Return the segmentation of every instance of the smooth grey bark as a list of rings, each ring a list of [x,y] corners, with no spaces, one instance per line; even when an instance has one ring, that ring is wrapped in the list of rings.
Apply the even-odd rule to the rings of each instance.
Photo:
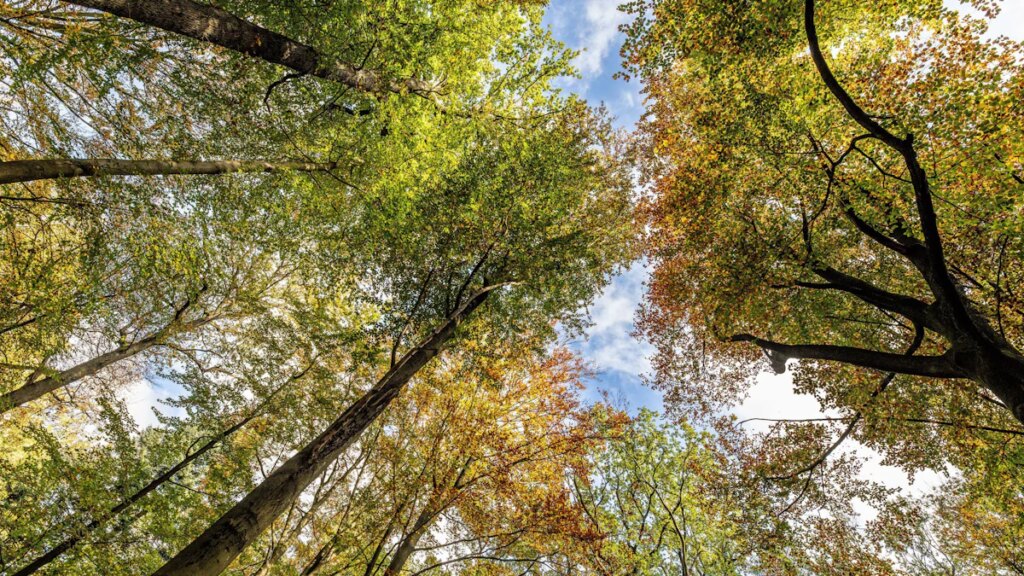
[[[421,512],[414,523],[412,530],[404,536],[384,572],[384,576],[398,576],[416,549],[416,545],[424,532],[425,529],[435,516],[435,514],[429,507]]]
[[[348,408],[327,429],[268,476],[265,480],[156,572],[153,576],[212,576],[220,573],[278,517],[301,492],[339,456],[384,410],[414,375],[436,355],[466,317],[484,302],[497,285],[480,290],[460,308],[451,314],[441,326],[407,353],[365,394]]]
[[[269,161],[225,160],[197,161],[135,160],[98,158],[81,159],[47,159],[0,162],[0,184],[6,184],[50,179],[101,176],[205,175],[292,171],[310,172],[332,170],[338,166],[333,163],[321,163],[290,161],[275,162]]]

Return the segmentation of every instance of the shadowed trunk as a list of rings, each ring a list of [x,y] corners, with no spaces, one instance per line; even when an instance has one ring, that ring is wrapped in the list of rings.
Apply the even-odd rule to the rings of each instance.
[[[337,167],[333,163],[249,161],[233,160],[189,161],[98,159],[49,159],[0,162],[0,184],[6,184],[49,179],[100,176],[209,175],[236,173],[295,171],[307,172],[332,170]]]
[[[370,93],[394,92],[399,93],[409,92],[429,97],[435,90],[430,84],[421,80],[388,81],[377,72],[334,60],[314,48],[240,18],[220,8],[187,0],[68,0],[68,3],[102,11],[248,55],[290,68],[300,74],[315,76]]]
[[[414,375],[439,352],[441,348],[453,335],[459,324],[484,301],[496,285],[476,293],[467,303],[448,317],[445,323],[409,352],[381,378],[375,386],[352,405],[320,435],[269,475],[264,481],[156,572],[153,576],[209,576],[219,574],[278,517],[301,492],[337,458],[384,410]]]
[[[974,355],[974,379],[996,395],[1003,404],[1012,412],[1019,422],[1024,423],[1024,356],[1011,348],[995,345],[990,345]]]

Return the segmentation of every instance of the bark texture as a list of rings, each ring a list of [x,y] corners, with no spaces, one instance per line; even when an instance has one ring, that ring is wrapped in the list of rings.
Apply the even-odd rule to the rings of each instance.
[[[297,171],[307,172],[332,170],[337,166],[332,163],[249,161],[239,160],[187,161],[97,159],[47,159],[0,162],[0,184],[6,184],[50,179],[100,176],[205,175],[264,172]]]
[[[407,92],[428,96],[434,94],[435,88],[426,81],[414,79],[395,81],[387,80],[379,72],[332,59],[312,47],[252,23],[220,8],[187,0],[68,0],[69,3],[102,11],[201,41],[207,42],[289,68],[300,74],[315,76],[370,93]]]

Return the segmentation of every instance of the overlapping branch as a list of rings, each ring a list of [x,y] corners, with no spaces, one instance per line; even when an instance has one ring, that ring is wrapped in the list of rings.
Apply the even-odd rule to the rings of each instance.
[[[437,87],[424,80],[418,79],[390,80],[381,72],[334,59],[313,47],[252,23],[218,7],[189,0],[67,0],[69,3],[102,11],[251,56],[292,69],[298,73],[317,77],[368,93],[413,93],[433,100],[437,93]]]

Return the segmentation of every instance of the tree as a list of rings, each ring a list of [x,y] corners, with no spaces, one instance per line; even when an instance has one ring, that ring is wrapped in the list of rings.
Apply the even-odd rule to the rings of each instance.
[[[408,92],[428,96],[435,90],[424,80],[389,81],[376,72],[351,63],[334,61],[316,49],[251,23],[216,6],[184,0],[162,0],[158,2],[144,2],[129,0],[84,0],[71,3],[107,12],[199,40],[204,41],[290,68],[299,74],[316,76],[367,92]]]
[[[9,412],[10,433],[25,449],[5,461],[13,491],[38,495],[22,501],[8,520],[19,536],[10,563],[19,567],[64,549],[60,569],[110,562],[121,551],[124,572],[151,569],[178,553],[168,566],[196,562],[205,573],[220,572],[280,516],[295,531],[307,496],[324,507],[331,497],[318,488],[345,480],[348,452],[370,447],[356,441],[404,388],[445,347],[466,337],[552,340],[555,322],[580,325],[578,312],[616,266],[632,256],[629,175],[620,161],[606,120],[583,103],[552,92],[549,81],[568,70],[570,55],[540,27],[541,11],[531,3],[391,3],[369,10],[362,2],[320,3],[84,3],[120,17],[48,2],[25,2],[0,23],[5,83],[12,97],[3,158],[12,182],[2,207],[15,216],[5,249],[17,264],[3,270],[13,287],[3,309],[11,366],[5,367],[4,391],[13,393],[56,372],[43,390],[89,393],[65,403],[46,396]],[[171,403],[184,414],[161,419],[171,430],[138,433],[116,394],[132,363],[158,367],[187,393]],[[266,415],[225,436],[223,432],[297,368],[289,336],[302,344],[300,357],[317,359],[313,374],[285,387]],[[202,311],[216,315],[200,329],[177,331],[179,316]],[[241,536],[219,554],[206,544],[234,531],[232,518],[245,518]],[[53,433],[40,434],[37,424],[67,413],[71,424]],[[219,437],[218,447],[190,461],[188,444],[205,445]],[[97,420],[106,433],[95,446],[84,432]],[[52,289],[66,277],[82,282],[75,294]],[[97,352],[83,360],[82,333]],[[211,531],[179,551],[211,521]],[[281,78],[276,63],[297,72]],[[135,500],[157,478],[160,485]]]
[[[735,575],[755,567],[756,552],[746,545],[737,521],[740,517],[735,493],[730,493],[729,483],[714,450],[711,435],[699,433],[687,425],[670,425],[650,410],[641,409],[637,416],[623,424],[613,411],[604,416],[609,441],[593,453],[590,474],[571,479],[580,506],[584,509],[587,524],[601,536],[589,561],[595,574],[640,574]]]
[[[641,328],[657,347],[655,382],[665,391],[672,409],[714,425],[725,436],[736,433],[724,410],[740,401],[754,374],[766,365],[780,373],[795,358],[795,390],[814,395],[827,415],[802,421],[772,422],[751,437],[746,468],[758,473],[807,548],[829,554],[814,570],[866,572],[881,556],[852,560],[861,534],[806,517],[821,502],[830,502],[836,518],[853,516],[837,500],[858,498],[885,512],[896,505],[888,490],[856,481],[857,457],[841,445],[853,440],[883,453],[884,461],[909,472],[957,469],[974,489],[947,482],[938,491],[961,502],[986,502],[995,517],[1012,518],[1017,498],[996,489],[989,471],[1010,465],[1020,431],[1022,319],[1014,286],[1022,274],[1019,207],[1021,175],[1020,43],[984,39],[985,24],[932,2],[859,5],[837,2],[706,3],[678,1],[633,2],[625,56],[630,73],[643,78],[651,109],[643,124],[645,175],[654,191],[645,209],[651,229],[647,251],[655,266]],[[935,538],[946,555],[977,536],[958,529],[956,538]],[[907,519],[906,541],[919,528]],[[1012,534],[1012,522],[993,532]],[[975,4],[992,16],[995,5]]]
[[[420,574],[471,571],[473,567],[495,571],[544,564],[577,534],[580,510],[572,505],[565,479],[566,471],[582,465],[593,439],[592,421],[578,404],[578,360],[562,350],[511,357],[493,351],[504,348],[500,342],[468,341],[441,364],[434,364],[409,388],[407,400],[381,418],[381,428],[371,434],[375,451],[367,466],[366,481],[343,487],[335,509],[322,508],[310,524],[319,526],[291,559],[282,555],[268,572],[293,570],[303,574]],[[267,555],[289,545],[286,540],[270,540]],[[284,533],[291,528],[283,523],[280,529]]]
[[[473,154],[460,158],[452,173],[439,172],[439,184],[429,196],[414,197],[410,206],[399,206],[401,221],[379,213],[384,230],[371,230],[364,236],[396,243],[379,245],[375,257],[406,265],[405,269],[381,269],[379,284],[409,291],[398,296],[410,302],[410,315],[395,333],[393,351],[402,345],[410,319],[420,322],[422,339],[402,356],[392,355],[393,364],[377,384],[342,413],[325,431],[286,462],[157,573],[218,573],[253,540],[381,414],[407,383],[455,334],[455,329],[481,304],[498,292],[509,308],[498,310],[502,334],[510,328],[507,314],[513,314],[521,321],[551,308],[564,310],[606,273],[607,268],[592,266],[607,256],[594,257],[609,249],[618,252],[620,244],[610,241],[623,224],[622,188],[614,186],[615,172],[606,172],[591,146],[594,129],[582,128],[594,121],[579,106],[570,108],[581,116],[553,115],[520,134],[503,131],[500,139],[490,140],[486,131],[475,132],[485,139],[468,145]],[[415,240],[389,234],[396,221],[422,222],[426,227]],[[421,262],[425,246],[443,246],[443,252],[430,254],[428,262]],[[519,188],[515,198],[505,195],[510,186]],[[487,215],[478,210],[481,203],[491,207]],[[445,239],[443,244],[430,236],[431,231]],[[424,331],[433,317],[439,325]],[[415,284],[405,278],[422,278]]]
[[[649,254],[657,264],[642,324],[659,349],[658,378],[669,394],[699,413],[736,401],[762,352],[776,371],[784,371],[788,359],[799,359],[798,390],[812,391],[824,406],[848,415],[839,435],[892,447],[931,434],[924,425],[900,438],[892,427],[861,424],[878,417],[1014,428],[1007,416],[1021,420],[1021,318],[1006,287],[1021,273],[1014,201],[1019,185],[1019,44],[982,39],[983,25],[933,3],[854,7],[824,2],[818,15],[814,3],[765,2],[743,7],[682,2],[636,2],[626,55],[630,69],[645,79],[652,108],[644,127],[650,152],[647,173],[657,192],[647,208],[652,227]]]

